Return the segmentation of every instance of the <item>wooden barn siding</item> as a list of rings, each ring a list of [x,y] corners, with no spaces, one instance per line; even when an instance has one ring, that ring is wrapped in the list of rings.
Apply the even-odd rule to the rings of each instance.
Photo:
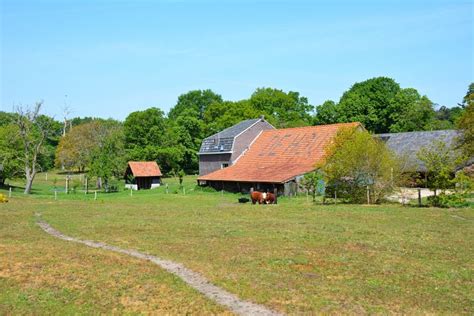
[[[251,188],[254,188],[254,190],[265,192],[273,192],[273,188],[277,188],[279,196],[285,194],[285,189],[283,184],[261,183],[238,182],[218,181],[207,181],[207,185],[219,191],[222,190],[229,192],[248,194]]]
[[[210,154],[200,155],[199,160],[199,175],[202,176],[208,174],[213,171],[221,169],[221,167],[222,163],[226,163],[231,164],[231,155],[232,154],[229,153],[225,154]]]
[[[272,125],[265,121],[259,121],[251,127],[235,138],[234,141],[233,151],[231,159],[232,162],[236,160],[250,145],[255,139],[263,130],[274,129]]]

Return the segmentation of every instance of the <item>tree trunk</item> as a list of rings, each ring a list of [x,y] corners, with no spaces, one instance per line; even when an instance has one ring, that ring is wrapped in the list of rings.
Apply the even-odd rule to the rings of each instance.
[[[28,172],[26,174],[26,183],[25,187],[24,194],[31,194],[31,191],[33,182],[35,175],[35,174],[33,171],[32,173]]]

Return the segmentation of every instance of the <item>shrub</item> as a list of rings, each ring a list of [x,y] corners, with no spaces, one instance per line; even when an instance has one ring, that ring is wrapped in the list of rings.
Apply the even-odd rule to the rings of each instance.
[[[0,194],[0,203],[4,203],[8,202],[8,200],[6,196],[2,194]]]
[[[386,146],[382,141],[375,139],[366,130],[349,128],[347,129],[341,129],[335,137],[333,141],[326,150],[327,154],[327,158],[325,162],[322,166],[322,170],[327,184],[326,188],[326,196],[333,197],[336,189],[338,198],[342,198],[354,203],[363,203],[367,202],[367,187],[369,187],[370,197],[370,203],[378,203],[400,183],[402,176],[400,160]]]
[[[465,207],[469,206],[469,204],[466,199],[465,199],[463,194],[450,194],[450,195],[443,193],[440,194],[436,196],[432,196],[428,197],[428,204],[431,206],[445,208],[455,207],[453,208]]]

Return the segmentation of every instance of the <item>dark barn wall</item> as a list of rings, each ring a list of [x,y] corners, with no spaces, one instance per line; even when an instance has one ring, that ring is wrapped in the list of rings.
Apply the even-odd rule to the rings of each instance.
[[[234,139],[233,150],[231,160],[234,161],[247,149],[248,149],[251,144],[256,138],[263,130],[274,129],[272,125],[265,121],[259,121]]]
[[[229,192],[237,193],[241,193],[245,194],[250,193],[250,189],[252,188],[257,191],[266,192],[273,192],[274,188],[277,188],[279,196],[284,194],[284,185],[276,183],[275,184],[271,183],[261,183],[239,182],[217,181],[207,181],[207,185],[219,191],[222,190]]]
[[[200,155],[199,160],[199,175],[202,176],[210,173],[221,168],[222,163],[227,163],[231,166],[231,154],[229,153],[227,154],[210,154]]]

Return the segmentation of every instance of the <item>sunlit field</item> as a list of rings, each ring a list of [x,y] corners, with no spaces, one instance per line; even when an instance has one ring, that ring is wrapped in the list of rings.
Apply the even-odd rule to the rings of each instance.
[[[189,268],[202,274],[213,283],[245,299],[285,313],[400,313],[415,314],[438,313],[471,314],[474,309],[472,292],[474,277],[474,212],[472,208],[458,209],[415,208],[389,204],[372,206],[314,204],[304,196],[293,198],[280,198],[278,205],[238,204],[239,195],[205,190],[195,186],[195,177],[185,177],[183,191],[175,178],[163,179],[168,185],[155,190],[133,192],[122,190],[116,193],[85,194],[80,186],[68,196],[57,188],[64,188],[64,175],[40,174],[35,182],[33,196],[23,197],[20,181],[11,181],[14,188],[9,203],[0,204],[0,314],[35,313],[88,313],[121,312],[202,313],[229,313],[189,287],[180,280],[148,262],[55,239],[42,231],[35,223],[35,213],[41,213],[43,218],[55,228],[68,235],[137,250],[180,262]],[[8,189],[1,189],[0,193],[8,195]]]

